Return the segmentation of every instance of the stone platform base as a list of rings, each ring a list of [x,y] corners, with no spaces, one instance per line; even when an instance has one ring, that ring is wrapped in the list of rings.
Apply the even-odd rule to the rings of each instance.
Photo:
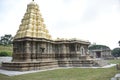
[[[93,67],[95,65],[93,60],[58,60],[59,67]]]
[[[59,60],[53,60],[41,61],[27,62],[6,62],[2,63],[2,69],[10,70],[17,71],[23,71],[38,70],[49,69],[53,68],[62,67],[101,67],[106,65],[108,64],[103,64],[105,65],[101,64],[105,62],[101,62],[101,59],[100,61],[96,60],[98,61],[94,60],[79,60],[69,59],[71,60],[65,59],[61,59]]]
[[[58,67],[57,61],[56,60],[50,61],[51,60],[47,61],[40,61],[36,62],[38,61],[32,62],[3,62],[2,65],[2,69],[8,70],[19,71],[25,71],[36,70],[40,70],[45,69]]]

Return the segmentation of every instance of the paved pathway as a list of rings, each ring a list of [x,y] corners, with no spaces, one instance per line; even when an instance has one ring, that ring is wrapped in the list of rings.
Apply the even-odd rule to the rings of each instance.
[[[112,80],[120,80],[120,73],[119,73],[115,75],[116,76],[110,79]]]
[[[48,69],[43,70],[39,70],[27,71],[22,71],[24,72],[20,71],[12,71],[4,70],[0,69],[0,74],[2,74],[10,76],[20,75],[25,74],[32,73],[45,71],[57,69],[63,69],[76,68],[74,67],[62,67],[58,68]],[[112,64],[102,67],[76,67],[79,68],[109,68],[115,66],[117,64]]]

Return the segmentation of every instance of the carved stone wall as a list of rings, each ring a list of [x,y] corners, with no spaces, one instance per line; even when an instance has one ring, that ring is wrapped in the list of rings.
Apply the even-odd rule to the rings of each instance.
[[[13,62],[18,61],[18,62],[25,61],[39,61],[49,59],[57,60],[60,59],[80,59],[81,54],[84,55],[82,54],[86,55],[87,50],[88,50],[86,46],[90,45],[88,44],[78,43],[74,42],[70,43],[71,42],[62,43],[64,42],[58,43],[60,42],[45,40],[47,41],[43,40],[45,39],[36,41],[38,39],[34,40],[30,39],[32,40],[19,41],[19,40],[14,41],[13,46]],[[83,50],[81,52],[81,46]]]

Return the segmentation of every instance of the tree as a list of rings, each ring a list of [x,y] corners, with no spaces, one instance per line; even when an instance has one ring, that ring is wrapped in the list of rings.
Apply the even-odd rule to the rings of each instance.
[[[3,35],[5,36],[1,36],[0,43],[0,44],[5,46],[8,45],[12,44],[13,37],[11,36],[13,35],[7,34]]]
[[[112,55],[115,57],[120,57],[120,48],[114,48],[112,51]]]
[[[94,50],[103,49],[110,50],[110,48],[108,46],[104,45],[95,45],[97,44],[89,46],[89,50]]]

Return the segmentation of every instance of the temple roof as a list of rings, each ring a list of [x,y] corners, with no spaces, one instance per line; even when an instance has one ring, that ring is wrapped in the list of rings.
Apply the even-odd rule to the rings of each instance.
[[[34,1],[34,0],[28,4],[27,7],[26,13],[24,15],[22,20],[21,21],[21,25],[20,23],[19,29],[16,34],[14,38],[15,39],[27,37],[38,38],[42,38],[51,39],[51,36],[46,28],[46,25],[44,24],[44,20],[41,15],[39,8],[39,7]]]

